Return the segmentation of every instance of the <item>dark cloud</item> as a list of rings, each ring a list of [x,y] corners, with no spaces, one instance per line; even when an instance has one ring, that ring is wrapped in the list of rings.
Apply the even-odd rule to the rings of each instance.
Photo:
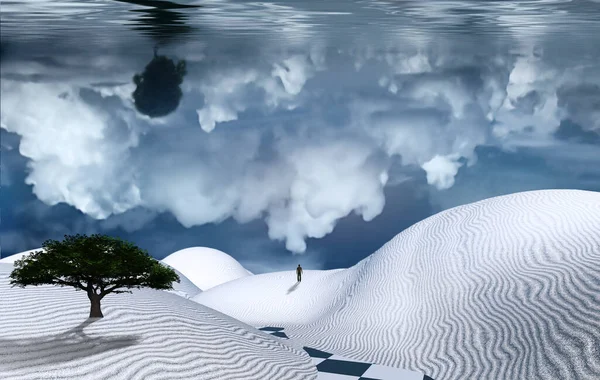
[[[568,119],[562,120],[559,127],[555,132],[554,136],[562,140],[566,140],[579,143],[590,144],[596,144],[600,145],[600,130],[598,131],[586,130],[581,126]]]
[[[592,133],[587,135],[587,139],[592,138],[594,133],[597,137],[600,133],[600,83],[581,83],[580,84],[564,86],[558,89],[557,93],[559,106],[563,107],[565,111],[572,121],[578,124],[578,128],[584,131],[588,131]]]

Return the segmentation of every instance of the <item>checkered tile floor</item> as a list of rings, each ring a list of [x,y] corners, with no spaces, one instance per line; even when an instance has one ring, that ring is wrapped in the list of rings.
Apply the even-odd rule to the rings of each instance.
[[[304,350],[309,354],[319,373],[318,380],[433,380],[433,379],[419,372],[412,371],[391,367],[363,362],[318,350],[310,347],[304,347]],[[258,329],[284,339],[290,338],[283,332],[284,328],[274,327],[265,327]]]

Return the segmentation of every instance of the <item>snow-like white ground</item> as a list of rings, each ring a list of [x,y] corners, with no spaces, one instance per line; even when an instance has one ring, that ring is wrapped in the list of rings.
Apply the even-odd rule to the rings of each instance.
[[[168,292],[152,290],[134,290],[132,294],[108,295],[103,301],[104,318],[91,323],[87,318],[89,311],[89,302],[85,293],[68,288],[45,286],[21,288],[10,286],[8,277],[13,268],[12,263],[0,263],[0,380],[23,380],[141,380],[198,379],[223,380],[227,379],[254,380],[276,379],[313,380],[317,378],[317,371],[310,358],[304,351],[220,313]]]
[[[185,276],[197,287],[203,291],[224,283],[233,280],[251,275],[252,273],[245,269],[237,260],[225,253],[215,249],[204,247],[192,247],[177,251],[164,258],[162,262],[170,266]]]
[[[295,271],[250,276],[226,283],[199,294],[194,300],[252,325],[284,326],[288,336],[310,346],[365,361],[424,372],[435,379],[562,379],[593,380],[600,379],[600,193],[572,190],[545,190],[519,193],[485,200],[444,211],[416,224],[398,235],[372,255],[350,269],[329,271],[305,271],[302,283],[296,284]]]

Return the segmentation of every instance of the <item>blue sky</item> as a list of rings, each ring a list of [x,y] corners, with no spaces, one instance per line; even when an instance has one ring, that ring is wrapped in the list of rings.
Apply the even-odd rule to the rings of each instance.
[[[463,2],[464,15],[450,5],[416,5],[402,9],[385,3],[333,5],[311,2],[245,4],[230,2],[183,14],[192,29],[161,46],[158,53],[188,62],[178,109],[165,117],[152,119],[137,112],[132,99],[134,73],[140,73],[152,58],[153,40],[134,27],[139,18],[132,5],[109,3],[107,19],[124,21],[108,24],[104,18],[90,19],[91,9],[72,2],[73,28],[42,31],[39,20],[26,20],[32,33],[20,38],[15,20],[33,5],[15,3],[3,19],[1,91],[2,183],[1,256],[39,247],[46,238],[60,239],[64,234],[101,232],[132,240],[159,259],[186,246],[208,246],[224,250],[255,273],[293,268],[298,262],[313,270],[352,266],[405,228],[443,209],[510,192],[549,188],[573,188],[600,191],[600,33],[591,22],[593,3],[524,8],[508,12],[498,4],[483,9],[479,2]],[[536,26],[526,26],[535,17]]]

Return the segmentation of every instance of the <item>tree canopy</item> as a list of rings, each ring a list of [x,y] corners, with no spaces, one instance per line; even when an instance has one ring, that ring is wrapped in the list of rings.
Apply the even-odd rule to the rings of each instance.
[[[176,110],[179,105],[182,96],[182,92],[180,87],[187,72],[186,67],[186,62],[182,60],[176,63],[172,60],[162,55],[158,55],[155,50],[154,59],[146,66],[142,74],[135,74],[133,78],[136,88],[132,95],[133,97],[136,109],[141,113],[153,118],[165,116]]]
[[[129,242],[108,236],[95,234],[90,236],[82,235],[65,235],[64,241],[48,240],[43,243],[43,250],[35,252],[14,262],[15,267],[10,276],[12,285],[24,287],[48,284],[73,287],[77,290],[86,291],[91,302],[90,317],[101,317],[100,300],[108,294],[128,292],[128,289],[146,287],[156,289],[171,289],[174,281],[179,282],[179,278],[175,271],[154,259],[144,250]]]

